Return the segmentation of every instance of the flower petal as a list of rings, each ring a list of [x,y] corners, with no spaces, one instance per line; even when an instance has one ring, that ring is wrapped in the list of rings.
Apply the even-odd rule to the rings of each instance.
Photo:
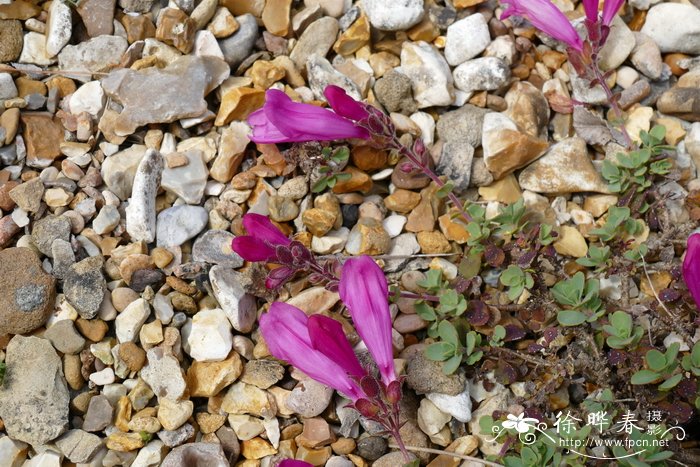
[[[280,461],[280,463],[276,466],[279,467],[313,467],[313,465],[307,462],[299,460],[287,459]]]
[[[625,0],[605,0],[603,10],[602,21],[606,26],[610,26],[615,16],[622,6]]]
[[[272,245],[289,245],[292,241],[285,235],[270,221],[268,217],[254,213],[248,213],[243,216],[242,223],[248,233],[269,243]]]
[[[343,264],[339,288],[339,292],[341,299],[349,309],[355,326],[359,334],[378,366],[383,381],[387,385],[396,378],[393,359],[392,330],[391,317],[388,302],[388,286],[383,272],[369,256],[361,256],[349,259]]]
[[[577,32],[563,13],[553,4],[548,0],[502,0],[508,7],[501,16],[501,20],[513,15],[519,15],[525,17],[536,27],[550,36],[567,44],[573,48],[579,51],[583,49],[583,43]]]
[[[687,248],[683,264],[683,274],[684,280],[699,310],[700,308],[700,233],[694,233],[687,239]]]
[[[280,302],[276,302],[271,305],[269,312],[260,317],[260,329],[270,352],[275,358],[286,361],[313,379],[336,390],[353,400],[359,399],[363,394],[358,384],[351,380],[343,368],[318,351],[312,346],[308,330],[308,319],[305,313],[296,307]]]
[[[268,261],[275,257],[275,250],[262,239],[250,236],[238,236],[232,240],[231,246],[232,250],[242,257],[244,260],[253,262]]]
[[[309,316],[308,323],[308,328],[312,346],[345,369],[348,374],[355,377],[360,378],[366,374],[366,372],[359,362],[339,322],[331,318],[317,314]]]
[[[367,118],[368,114],[363,104],[355,100],[347,95],[346,91],[339,87],[334,85],[329,85],[324,90],[324,95],[334,112],[341,116],[355,121],[359,121],[365,118]]]

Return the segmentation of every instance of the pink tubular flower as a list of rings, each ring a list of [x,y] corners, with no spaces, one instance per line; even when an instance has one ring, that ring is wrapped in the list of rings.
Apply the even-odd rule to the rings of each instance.
[[[361,256],[349,259],[343,264],[339,287],[339,293],[341,300],[345,303],[349,310],[358,333],[377,364],[384,384],[388,386],[392,382],[396,380],[393,358],[392,331],[391,316],[388,303],[388,287],[386,279],[382,271],[369,256]]]
[[[243,216],[243,226],[250,235],[234,237],[231,247],[234,251],[247,261],[269,261],[277,256],[275,246],[282,245],[287,246],[292,242],[265,216],[252,213],[248,213]]]
[[[276,466],[279,467],[313,467],[313,465],[307,462],[299,460],[285,459]]]
[[[598,0],[583,0],[583,4],[587,19],[592,22],[596,22],[598,19],[598,7],[599,3]]]
[[[603,25],[610,26],[615,16],[622,6],[625,0],[605,0],[602,17]]]
[[[272,143],[318,141],[323,141],[353,138],[369,139],[369,133],[364,129],[356,125],[353,120],[346,118],[346,115],[360,115],[356,107],[361,105],[347,96],[343,98],[335,91],[334,96],[341,104],[336,112],[310,104],[293,102],[284,92],[270,88],[266,93],[266,101],[264,106],[250,115],[248,121],[253,129],[251,140],[257,143]],[[352,101],[356,106],[349,106],[347,100]]]
[[[508,8],[501,14],[501,19],[505,19],[513,15],[517,15],[525,17],[536,27],[552,37],[565,43],[574,49],[579,51],[583,50],[583,43],[577,32],[563,13],[553,4],[548,0],[503,0],[502,3],[508,4]]]
[[[695,233],[690,235],[687,241],[687,248],[683,264],[683,274],[684,280],[697,306],[700,310],[700,233]]]
[[[310,318],[302,311],[294,306],[279,302],[271,304],[269,312],[260,317],[260,329],[271,353],[276,358],[286,361],[315,380],[336,390],[349,398],[354,402],[364,397],[364,393],[356,381],[364,376],[365,372],[354,353],[339,323],[336,326],[328,322],[331,318],[315,315]]]

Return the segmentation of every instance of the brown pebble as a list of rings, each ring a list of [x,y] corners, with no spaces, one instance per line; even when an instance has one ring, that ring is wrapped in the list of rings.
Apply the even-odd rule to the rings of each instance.
[[[81,334],[88,339],[94,342],[98,342],[103,339],[108,329],[108,325],[103,321],[99,319],[88,320],[80,317],[75,322],[76,326]]]
[[[146,352],[137,345],[132,342],[127,342],[120,344],[118,353],[120,357],[131,371],[136,372],[140,370],[144,366],[146,358]]]
[[[189,315],[196,313],[198,309],[196,303],[193,298],[180,292],[172,292],[171,298],[171,302],[174,309],[178,311],[182,311]]]
[[[186,295],[193,295],[197,293],[197,288],[194,286],[189,284],[184,280],[174,276],[168,276],[166,279],[166,284],[176,291]]]

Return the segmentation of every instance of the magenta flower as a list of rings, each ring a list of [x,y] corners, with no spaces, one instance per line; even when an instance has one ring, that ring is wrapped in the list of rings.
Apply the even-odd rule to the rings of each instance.
[[[266,92],[266,101],[263,107],[255,111],[249,116],[248,121],[254,130],[250,139],[257,143],[275,143],[290,142],[323,141],[356,138],[369,139],[369,133],[363,128],[357,126],[353,120],[359,120],[362,116],[360,110],[363,106],[346,95],[341,89],[330,91],[331,97],[328,101],[336,112],[310,104],[293,102],[283,91],[271,89]],[[327,94],[330,88],[337,88],[329,85],[326,89]]]
[[[363,398],[364,394],[357,381],[363,377],[365,373],[353,351],[339,323],[328,323],[333,319],[319,315],[314,315],[310,318],[302,311],[294,306],[279,302],[271,304],[269,312],[260,317],[260,329],[271,353],[274,357],[288,362],[315,380],[334,389],[354,401]]]
[[[377,364],[383,381],[387,386],[396,379],[393,357],[392,332],[391,316],[388,303],[388,287],[386,279],[382,271],[369,256],[361,256],[356,258],[350,258],[343,264],[339,287],[339,295],[349,310],[358,333]]]
[[[603,9],[602,20],[604,25],[609,26],[612,22],[615,16],[622,6],[625,0],[605,0]]]
[[[575,50],[583,51],[583,43],[577,32],[563,13],[553,4],[548,0],[503,0],[501,1],[509,6],[501,15],[501,19],[505,19],[513,15],[517,15],[525,17],[536,27],[552,37],[565,43]]]
[[[687,248],[683,264],[683,274],[684,280],[697,306],[700,310],[700,233],[692,233],[687,240]]]
[[[587,19],[592,22],[596,22],[598,19],[598,4],[599,4],[598,0],[583,0],[583,4]]]
[[[285,459],[276,466],[279,467],[313,467],[313,465],[307,462],[299,460]]]
[[[247,261],[270,261],[276,257],[276,246],[281,245],[288,246],[292,241],[287,237],[265,216],[252,213],[248,213],[243,216],[243,226],[250,235],[243,236],[239,236],[233,239],[231,247],[238,254]]]

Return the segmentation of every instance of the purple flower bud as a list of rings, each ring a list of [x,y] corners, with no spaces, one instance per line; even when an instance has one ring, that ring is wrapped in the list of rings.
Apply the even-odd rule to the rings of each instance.
[[[403,162],[405,163],[401,163],[399,167],[402,172],[407,173],[411,173],[414,169],[415,171],[415,167],[412,163],[408,162]]]
[[[257,214],[250,213],[243,216],[243,226],[250,235],[243,236],[239,236],[233,239],[231,246],[234,251],[247,261],[270,261],[276,258],[277,254],[275,248],[278,245],[289,245],[292,241],[284,235],[267,217]]]
[[[401,381],[396,380],[391,382],[386,389],[386,398],[389,403],[394,404],[399,403],[402,397],[402,390],[401,385],[402,387]]]
[[[283,266],[282,267],[276,268],[269,272],[265,284],[267,289],[274,290],[280,287],[293,277],[295,273],[295,271],[287,267]]]
[[[355,409],[363,416],[367,418],[372,419],[378,415],[380,411],[380,407],[376,404],[366,399],[358,399],[355,403]]]
[[[371,398],[375,398],[379,395],[380,391],[380,386],[378,381],[374,377],[367,375],[360,380],[360,385],[367,397]]]

